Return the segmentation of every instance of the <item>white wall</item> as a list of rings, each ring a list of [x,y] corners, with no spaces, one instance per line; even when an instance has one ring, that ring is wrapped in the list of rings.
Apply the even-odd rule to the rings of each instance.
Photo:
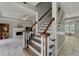
[[[79,21],[75,22],[75,34],[78,38],[79,36]],[[79,19],[79,18],[78,17],[78,19]]]
[[[61,7],[63,8],[65,13],[65,17],[74,16],[79,16],[79,2],[60,2]]]
[[[74,34],[75,36],[79,36],[79,17],[78,16],[76,17],[71,17],[64,20],[67,21],[71,21],[69,22],[74,23],[75,27],[74,31],[75,33]]]
[[[10,27],[9,26],[10,32],[10,37],[13,37],[13,29],[17,27],[17,24],[22,24],[25,28],[26,26],[30,26],[36,21],[35,16],[36,18],[36,12],[30,9],[18,4],[14,2],[1,2],[0,5],[0,23],[8,23]],[[30,17],[26,19],[28,20],[24,21],[21,19],[25,16],[23,15],[25,15]],[[32,18],[31,19],[31,17],[32,17]]]
[[[20,19],[24,16],[28,16],[35,17],[36,13],[36,12],[28,8],[18,4],[14,2],[1,2],[0,5],[0,16],[12,17],[13,18]]]
[[[18,2],[20,3],[16,3],[18,4],[25,7],[30,9],[36,12],[38,12],[39,16],[38,14],[39,18],[46,12],[49,7],[50,9],[51,4],[50,3],[52,2],[40,2],[37,6],[33,6],[29,4],[28,3],[28,2],[25,4]],[[31,1],[30,3],[32,3]],[[37,2],[36,1],[36,3],[37,3]]]
[[[6,18],[2,17],[4,18],[0,18],[0,23],[8,23],[9,25],[9,32],[10,38],[13,38],[13,29],[17,27],[17,24],[22,24],[25,28],[27,26],[31,26],[32,23],[28,22],[23,21],[25,22],[14,20],[15,19]]]
[[[39,25],[38,26],[39,28],[38,28],[40,32],[40,29],[42,26],[40,26],[47,22],[49,22],[52,17],[48,15],[52,13],[49,13],[53,11],[50,11],[42,20],[38,23]]]
[[[39,3],[36,7],[38,14],[38,18],[39,18],[44,14],[45,14],[46,11],[51,7],[51,3],[47,2],[43,2]]]
[[[51,3],[47,2],[43,2],[39,3],[36,7],[38,14],[38,19],[40,19],[47,11],[52,5]],[[52,15],[51,11],[52,13],[52,9],[42,20],[38,23],[38,27],[40,28],[37,29],[41,28],[41,24],[42,24],[46,21],[47,21],[52,17],[49,15]]]

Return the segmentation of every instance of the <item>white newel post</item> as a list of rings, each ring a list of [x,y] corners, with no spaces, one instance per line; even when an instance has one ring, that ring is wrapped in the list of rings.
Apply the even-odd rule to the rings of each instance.
[[[44,45],[43,40],[43,36],[41,36],[41,56],[45,55],[44,54],[44,49],[43,46],[44,48],[43,43]]]
[[[43,40],[43,46],[44,52],[44,56],[46,56],[46,40],[44,35]]]
[[[26,31],[24,31],[23,34],[23,48],[27,48],[27,45],[28,35]]]
[[[49,49],[49,45],[50,47],[49,42],[50,44],[49,39],[51,37],[47,37],[47,56],[49,56],[49,51],[50,53]]]
[[[25,32],[23,32],[23,48],[27,47],[25,45],[26,42],[25,41]]]
[[[55,39],[55,55],[57,55],[57,46],[58,48],[57,40],[58,42],[57,33],[57,28],[58,30],[57,25],[57,19],[58,21],[57,12],[57,2],[53,2],[52,5],[52,19],[54,16],[55,20],[52,25],[53,25],[52,28],[52,38]]]
[[[45,35],[41,35],[41,56],[46,56],[46,40]]]
[[[43,41],[42,39],[43,43],[43,56],[47,56],[48,54],[48,47],[47,49],[48,45],[48,41],[47,43],[48,40],[47,35],[46,37],[43,33],[42,37],[43,35]]]

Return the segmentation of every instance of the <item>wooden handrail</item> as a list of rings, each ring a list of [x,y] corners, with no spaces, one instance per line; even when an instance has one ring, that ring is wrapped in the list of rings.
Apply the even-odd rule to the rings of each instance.
[[[49,8],[47,12],[39,19],[37,20],[40,21],[45,17],[45,15],[53,8]],[[34,26],[39,22],[36,21],[28,30],[29,31],[32,27],[33,29],[33,25]]]
[[[53,8],[49,8],[47,12],[39,19],[37,20],[39,21],[43,19],[43,17]]]
[[[34,25],[37,24],[37,20],[31,27],[32,29]]]
[[[52,23],[55,19],[53,19],[55,18],[51,19],[48,25],[44,31],[44,32],[41,33],[46,35],[47,33],[48,35],[47,31],[51,25]]]

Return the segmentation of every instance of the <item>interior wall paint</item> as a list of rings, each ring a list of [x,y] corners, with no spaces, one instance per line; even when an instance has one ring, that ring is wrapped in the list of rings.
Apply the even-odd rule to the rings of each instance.
[[[74,22],[76,26],[75,27],[75,31],[74,29],[75,33],[74,35],[76,36],[79,36],[79,30],[78,32],[79,28],[79,22],[78,24],[79,18],[79,2],[60,2],[60,6],[63,8],[64,12],[65,16],[64,14],[64,19],[65,21],[69,21]],[[65,40],[61,39],[57,42],[60,43],[59,46],[63,45],[61,43]],[[62,36],[61,35],[61,37],[62,37]],[[58,48],[59,48],[59,47],[58,46]]]
[[[30,20],[34,20],[35,22],[36,12],[30,9],[20,5],[14,2],[3,2],[1,3],[0,4],[0,16],[6,16],[4,17],[14,18],[18,20],[19,19],[20,21],[22,17],[23,18],[24,16],[28,16],[33,18],[31,19],[30,17]]]
[[[23,6],[32,10],[38,13],[38,19],[49,9],[52,5],[52,3],[50,2],[41,2],[36,6],[35,7],[31,5],[28,5],[28,2],[27,4],[19,3],[17,3]]]
[[[26,7],[25,9],[25,7],[18,4],[14,2],[2,2],[0,3],[0,7],[1,9],[0,10],[6,10],[12,12],[19,14],[19,13],[22,14],[29,15],[30,16],[34,16],[35,18],[35,12],[32,10]]]
[[[64,24],[65,26],[64,22],[65,23],[64,19],[59,19],[58,15],[59,16],[58,12],[58,8],[61,7],[63,12],[64,12],[64,11],[62,7],[58,1],[57,6],[57,17],[58,17],[57,20],[57,55],[59,51],[60,51],[65,40],[65,37],[64,32],[65,34],[64,29],[65,31]],[[62,20],[60,27],[60,30],[58,30],[59,28],[58,29],[59,21],[60,20]],[[64,15],[63,14],[63,16],[64,16]],[[59,32],[60,32],[60,33],[59,34]],[[61,34],[62,33],[64,34]]]
[[[78,32],[79,28],[79,17],[70,17],[72,18],[65,19],[65,21],[69,21],[74,23],[75,25],[75,29],[74,32],[75,30],[75,35],[78,36],[79,36],[79,30]]]
[[[36,7],[38,14],[38,19],[44,14],[45,14],[46,11],[51,7],[51,3],[49,2],[42,2],[40,3],[36,6]]]
[[[36,7],[36,9],[38,13],[38,19],[40,19],[47,11],[51,6],[51,3],[49,2],[43,2],[39,3]],[[38,27],[41,28],[41,24],[42,24],[46,21],[47,21],[52,17],[48,15],[53,14],[51,13],[52,11],[48,14],[39,22]]]
[[[10,38],[13,38],[13,29],[16,28],[17,28],[17,24],[21,24],[25,27],[24,28],[27,26],[31,26],[31,23],[23,21],[24,22],[15,20],[14,19],[6,18],[2,17],[4,18],[0,18],[0,23],[8,23],[9,25],[9,32]]]
[[[79,16],[79,2],[59,2],[60,6],[63,8],[65,16],[63,17],[67,18],[70,17]]]
[[[33,6],[35,6],[41,2],[26,2],[29,4]]]

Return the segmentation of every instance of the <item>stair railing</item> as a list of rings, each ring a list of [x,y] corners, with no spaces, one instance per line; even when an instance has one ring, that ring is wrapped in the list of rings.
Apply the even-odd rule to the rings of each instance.
[[[53,19],[55,18],[51,19],[48,25],[44,31],[43,33],[42,31],[42,34],[46,34],[47,32],[47,31],[51,25],[52,23],[55,19]]]
[[[41,38],[41,56],[44,56],[44,44],[43,39],[44,39],[42,35]]]
[[[51,12],[52,8],[49,8],[47,12],[39,19],[37,20],[40,21],[49,13],[50,10]],[[28,30],[28,31],[35,26],[38,22],[36,21]]]
[[[49,35],[50,37],[50,33],[47,33],[47,31],[54,20],[54,19],[55,18],[51,19],[48,25],[44,31],[45,32],[40,33],[41,35],[41,54],[42,56],[46,56],[47,54],[47,40]],[[37,20],[40,21],[47,15],[50,10],[52,10],[52,8],[49,8],[47,12],[39,19]],[[36,21],[27,31],[27,32],[31,31],[29,30],[32,29],[38,22]]]
[[[43,44],[43,55],[46,56],[48,55],[48,47],[49,49],[48,44],[50,42],[48,42],[50,34],[51,33],[47,33],[47,32],[49,28],[52,24],[52,22],[56,19],[52,18],[54,19],[51,19],[48,25],[44,31],[45,32],[40,33],[41,35],[42,37],[43,35],[43,40],[41,41]]]

